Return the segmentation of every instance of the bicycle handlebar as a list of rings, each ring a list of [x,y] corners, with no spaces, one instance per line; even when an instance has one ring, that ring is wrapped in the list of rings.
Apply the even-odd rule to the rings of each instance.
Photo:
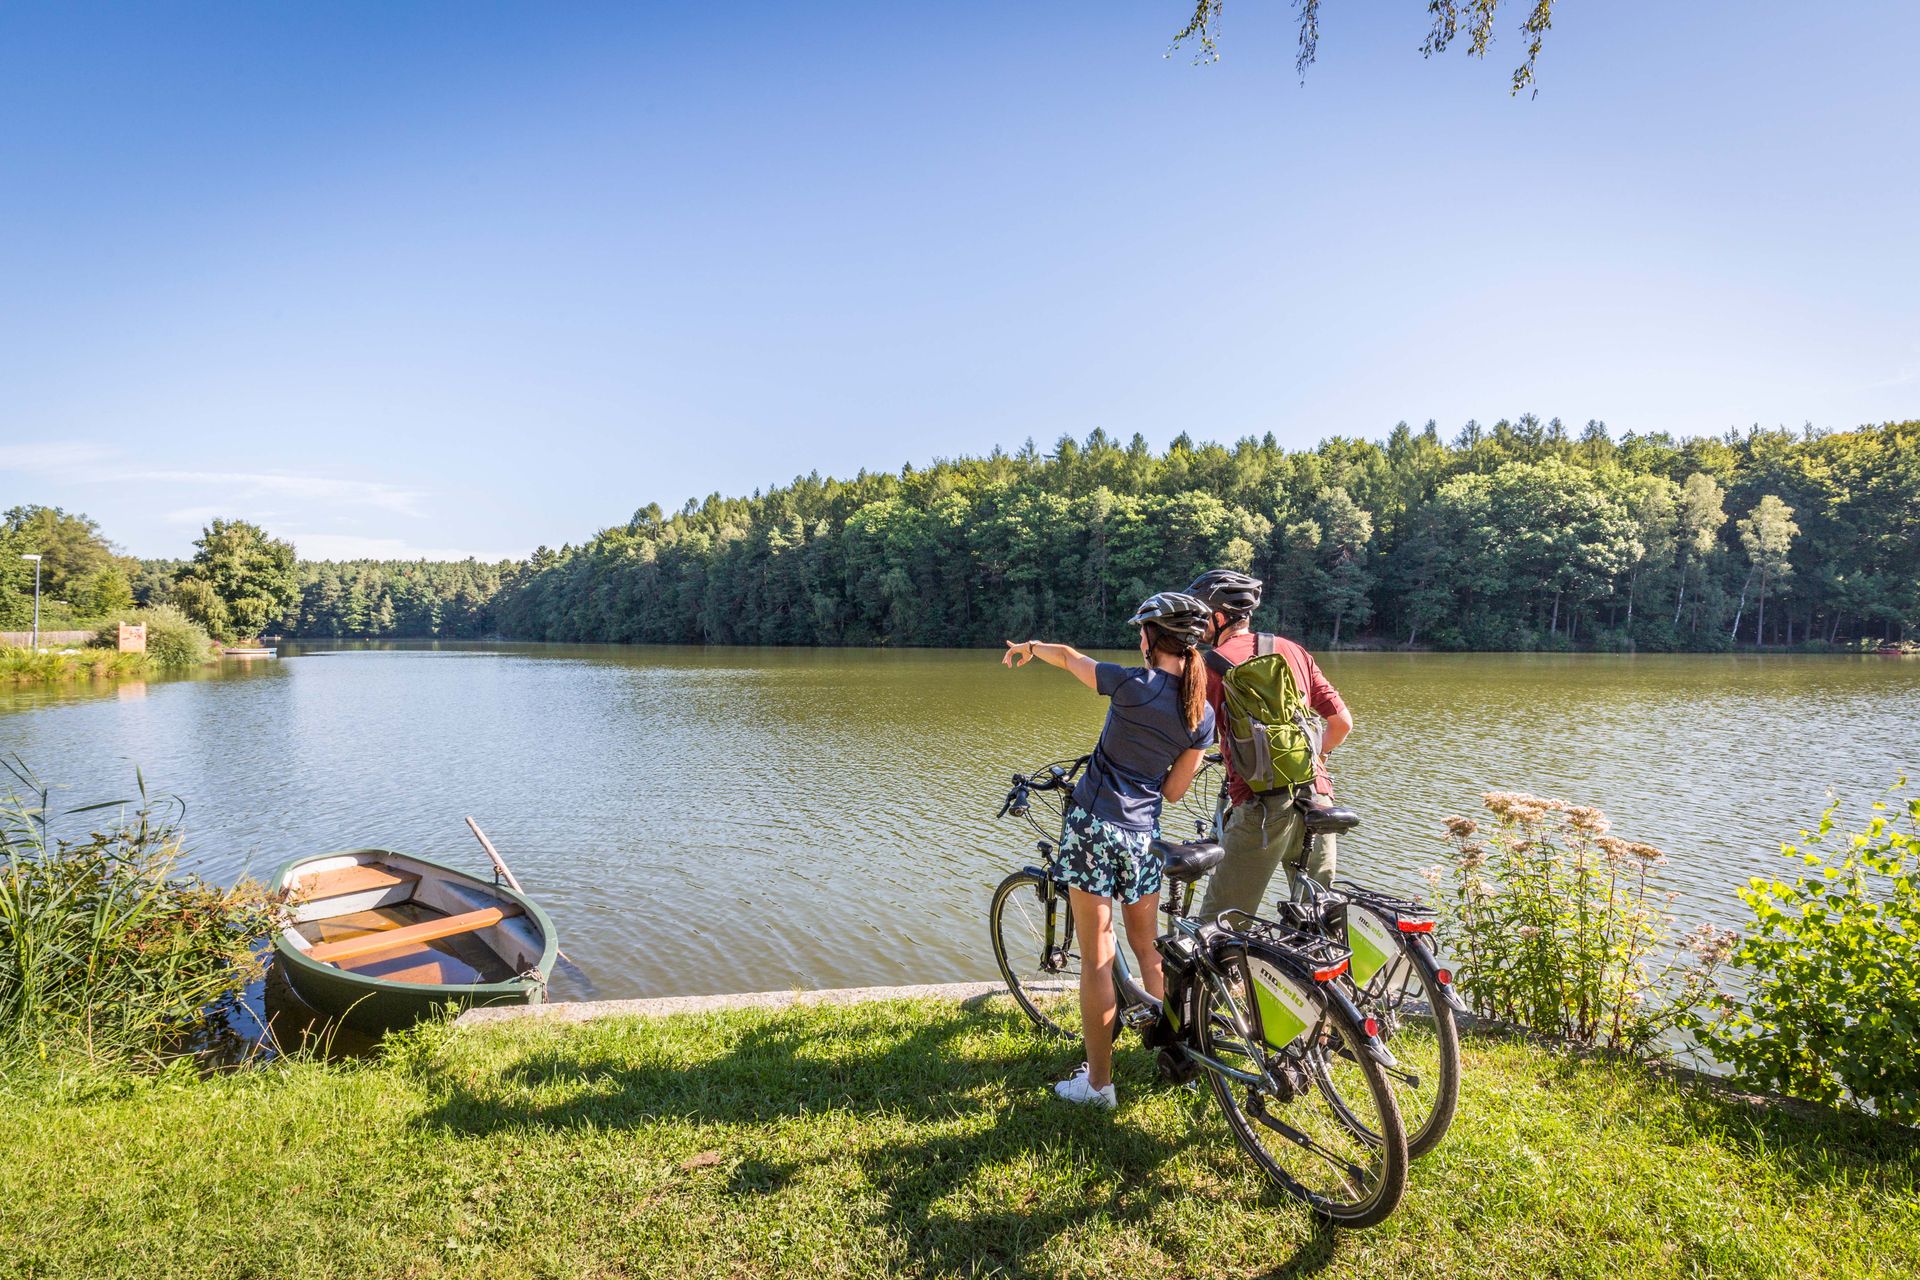
[[[1063,790],[1072,786],[1091,759],[1090,754],[1068,761],[1055,762],[1032,774],[1012,774],[1012,786],[996,817],[1004,817],[1010,812],[1018,816],[1026,816],[1028,809],[1027,800],[1030,792]]]
[[[1044,776],[1037,774],[1025,776],[1015,774],[1012,780],[1016,786],[1024,786],[1031,790],[1052,790],[1063,789],[1076,780],[1079,773],[1091,761],[1091,755],[1086,755],[1067,762],[1056,762],[1046,767]]]

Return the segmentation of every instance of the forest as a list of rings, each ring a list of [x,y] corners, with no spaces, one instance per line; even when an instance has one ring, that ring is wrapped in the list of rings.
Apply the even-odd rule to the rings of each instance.
[[[513,563],[354,560],[298,562],[299,602],[277,621],[277,633],[290,637],[390,637],[485,638],[497,633],[492,608],[495,596],[514,567]]]
[[[1816,648],[1911,640],[1920,619],[1920,420],[1840,432],[1759,430],[1689,438],[1568,428],[1528,415],[1442,437],[1436,425],[1396,427],[1383,443],[1335,436],[1308,450],[1284,450],[1270,436],[1225,446],[1178,437],[1163,453],[1095,431],[1087,438],[839,480],[812,475],[744,499],[713,495],[669,515],[653,504],[577,547],[540,548],[526,562],[296,561],[294,547],[243,521],[213,521],[191,561],[136,560],[117,555],[90,518],[43,507],[14,507],[0,523],[0,552],[44,551],[46,625],[108,617],[135,605],[175,604],[217,636],[505,638],[636,643],[967,646],[1038,636],[1097,646],[1128,644],[1124,619],[1136,601],[1215,565],[1249,570],[1269,583],[1258,624],[1318,644],[1489,650],[1719,650],[1752,646]],[[31,568],[11,553],[0,557],[0,625],[23,626],[31,611]]]
[[[1816,647],[1905,638],[1920,620],[1920,420],[1840,432],[1753,429],[1710,438],[1628,433],[1616,439],[1597,421],[1578,431],[1528,415],[1442,437],[1437,425],[1397,426],[1383,443],[1335,436],[1306,451],[1283,450],[1270,435],[1226,447],[1178,437],[1163,454],[1095,432],[1054,445],[837,480],[811,475],[749,498],[708,497],[668,516],[652,504],[579,547],[543,548],[507,575],[492,608],[500,635],[541,640],[802,645],[982,645],[1035,635],[1085,644],[1126,644],[1125,616],[1137,600],[1219,564],[1255,573],[1270,584],[1257,624],[1314,642],[1493,650],[1718,650],[1751,645]]]

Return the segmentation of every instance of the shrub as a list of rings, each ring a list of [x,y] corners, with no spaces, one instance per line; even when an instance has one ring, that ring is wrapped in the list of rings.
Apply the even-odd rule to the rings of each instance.
[[[1729,1003],[1721,1022],[1703,1029],[1703,1041],[1747,1084],[1827,1104],[1848,1102],[1902,1123],[1920,1123],[1920,910],[1920,797],[1902,797],[1904,778],[1893,788],[1894,805],[1905,812],[1890,818],[1888,802],[1877,802],[1865,831],[1836,838],[1837,801],[1823,812],[1815,829],[1781,852],[1801,864],[1793,881],[1754,878],[1740,894],[1753,911],[1754,926],[1732,958],[1751,980],[1744,1006]]]
[[[207,663],[213,657],[213,643],[207,632],[178,608],[169,604],[159,604],[139,611],[131,620],[147,626],[147,655],[154,666],[164,669],[187,668]],[[102,643],[116,643],[117,622],[102,629],[100,637]]]
[[[142,783],[137,800],[87,806],[86,810],[119,809],[116,821],[77,840],[56,839],[48,831],[47,793],[17,761],[5,763],[15,792],[0,800],[0,1060],[78,1051],[89,1058],[157,1060],[192,1044],[260,971],[259,947],[274,927],[277,910],[260,886],[249,882],[228,890],[176,872],[182,844],[178,806],[150,800]]]
[[[1658,849],[1610,835],[1610,821],[1599,809],[1517,793],[1491,792],[1482,799],[1496,823],[1489,831],[1469,817],[1446,818],[1447,834],[1456,847],[1453,891],[1440,893],[1444,935],[1460,963],[1459,986],[1476,1014],[1497,1017],[1573,1043],[1645,1053],[1666,1033],[1696,1025],[1699,1011],[1717,998],[1712,976],[1737,939],[1703,924],[1674,949],[1668,945],[1673,920],[1664,909],[1674,896],[1657,891],[1654,872],[1668,860]],[[1436,866],[1426,876],[1439,892],[1447,872]]]

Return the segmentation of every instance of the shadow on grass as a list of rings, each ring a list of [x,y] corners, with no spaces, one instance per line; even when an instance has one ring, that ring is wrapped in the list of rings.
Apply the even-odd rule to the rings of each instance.
[[[1686,1113],[1692,1126],[1751,1158],[1766,1158],[1804,1185],[1869,1191],[1910,1193],[1920,1187],[1920,1132],[1868,1115],[1797,1102],[1751,1097],[1711,1083],[1695,1082],[1687,1088]]]
[[[1920,1132],[1864,1114],[1791,1099],[1750,1094],[1721,1078],[1673,1064],[1644,1064],[1622,1054],[1600,1051],[1572,1051],[1517,1032],[1496,1028],[1479,1028],[1463,1033],[1463,1044],[1523,1043],[1553,1053],[1552,1078],[1571,1090],[1591,1089],[1594,1071],[1620,1071],[1635,1088],[1673,1091],[1677,1096],[1677,1118],[1688,1143],[1711,1140],[1747,1158],[1766,1162],[1808,1188],[1911,1191],[1920,1187]]]
[[[887,1128],[889,1139],[786,1160],[770,1145],[733,1162],[725,1196],[745,1202],[783,1190],[812,1165],[855,1160],[882,1207],[875,1216],[907,1250],[912,1269],[935,1273],[1026,1272],[1059,1234],[1106,1221],[1149,1231],[1165,1204],[1189,1202],[1195,1191],[1167,1168],[1170,1158],[1190,1150],[1222,1180],[1245,1173],[1227,1132],[1199,1136],[1190,1125],[1170,1140],[1120,1116],[1067,1107],[1046,1095],[1045,1085],[1068,1070],[1078,1050],[1038,1048],[1025,1023],[1008,1010],[971,1010],[957,1015],[879,1012],[823,1017],[816,1011],[622,1036],[567,1035],[508,1063],[489,1078],[456,1068],[433,1082],[441,1100],[420,1123],[469,1136],[533,1129],[639,1129],[664,1120],[712,1124],[759,1125],[828,1113],[869,1119]],[[1311,1276],[1333,1260],[1336,1238],[1293,1200],[1268,1190],[1257,1209],[1297,1219],[1305,1235],[1296,1253],[1268,1274],[1278,1278]],[[1055,1185],[1021,1193],[993,1187],[993,1168],[1068,1150],[1074,1175],[1095,1174],[1081,1192]],[[1133,1099],[1161,1090],[1140,1054],[1122,1054],[1116,1065],[1121,1089]]]

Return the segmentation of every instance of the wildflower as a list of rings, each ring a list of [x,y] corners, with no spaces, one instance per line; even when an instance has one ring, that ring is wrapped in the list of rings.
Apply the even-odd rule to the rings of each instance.
[[[1623,862],[1630,853],[1631,846],[1629,842],[1619,837],[1603,836],[1595,842],[1609,862],[1616,864]]]
[[[1486,852],[1484,846],[1477,844],[1469,844],[1463,850],[1459,865],[1463,870],[1472,871],[1484,866],[1487,861]]]
[[[1444,821],[1449,836],[1462,839],[1472,836],[1478,831],[1477,823],[1471,819],[1456,815],[1447,817]]]
[[[1708,923],[1702,923],[1689,933],[1680,944],[1681,949],[1692,954],[1705,965],[1716,966],[1728,960],[1739,943],[1741,934],[1733,930],[1721,930]]]
[[[1443,867],[1436,865],[1425,869],[1420,873],[1422,877],[1432,889],[1438,890],[1443,882],[1445,873]]]
[[[1524,940],[1530,940],[1536,937],[1541,933],[1541,929],[1537,926],[1531,925],[1522,925],[1517,931],[1519,937]]]
[[[1524,822],[1538,821],[1543,803],[1537,798],[1522,792],[1486,792],[1482,798],[1484,806],[1491,812],[1505,821]]]
[[[1650,866],[1656,866],[1665,865],[1667,861],[1666,855],[1654,846],[1641,842],[1631,842],[1628,847],[1628,853]]]
[[[1577,829],[1595,836],[1605,835],[1610,829],[1611,823],[1603,811],[1591,806],[1571,806],[1567,811],[1570,822]]]

